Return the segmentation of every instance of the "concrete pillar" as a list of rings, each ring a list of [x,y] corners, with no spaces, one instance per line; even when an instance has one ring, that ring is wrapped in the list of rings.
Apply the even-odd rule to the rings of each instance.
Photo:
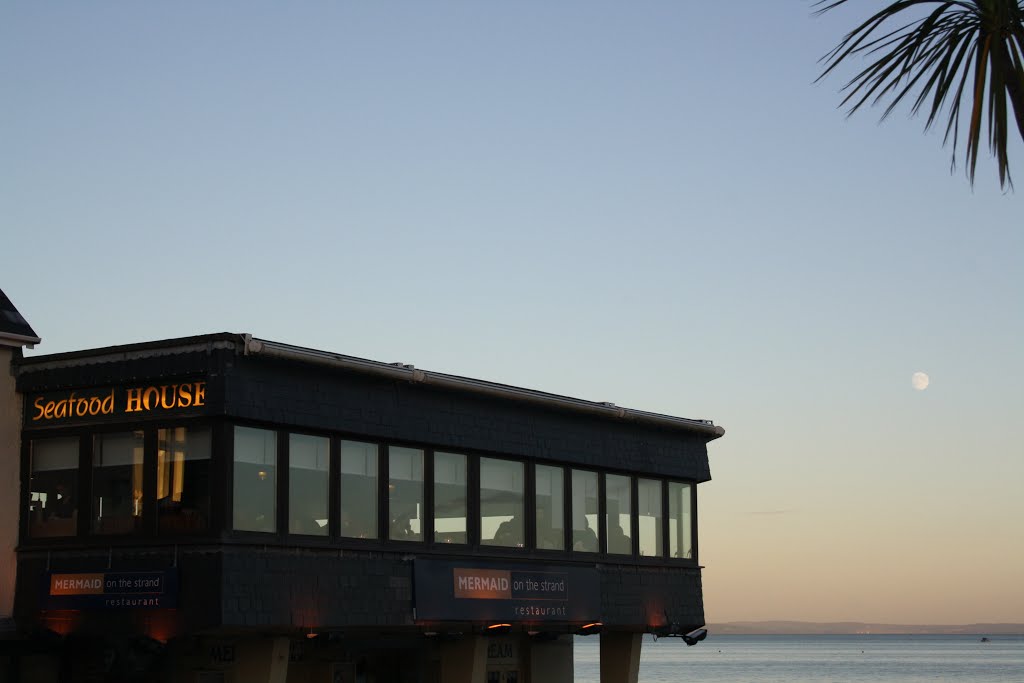
[[[485,683],[486,677],[488,639],[481,636],[465,636],[458,639],[442,642],[440,649],[440,680],[444,683]]]
[[[60,676],[60,662],[58,657],[50,655],[27,655],[21,657],[20,666],[20,680],[36,683],[58,683]]]
[[[600,683],[637,683],[638,679],[639,667],[642,639],[642,634],[635,633],[610,632],[606,631],[600,634]]]
[[[286,683],[288,672],[290,641],[285,637],[251,639],[240,642],[237,648],[237,658],[233,680],[237,683]]]
[[[20,432],[22,409],[21,397],[15,391],[15,382],[11,365],[15,352],[14,348],[0,345],[0,621],[12,617],[16,570],[16,558],[15,549],[18,538],[18,521],[20,517]]]
[[[530,641],[527,647],[526,667],[529,673],[527,679],[531,683],[572,683],[574,679],[573,642],[573,635],[563,635],[553,640],[538,640]]]

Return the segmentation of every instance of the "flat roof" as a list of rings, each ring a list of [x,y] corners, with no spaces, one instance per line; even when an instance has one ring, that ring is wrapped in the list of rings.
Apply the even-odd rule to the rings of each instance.
[[[552,408],[582,412],[613,418],[637,421],[702,433],[709,441],[724,436],[724,429],[710,420],[682,418],[664,414],[621,407],[609,402],[597,402],[531,389],[455,375],[423,370],[405,363],[388,363],[256,338],[249,334],[223,332],[211,334],[90,349],[70,352],[28,356],[18,362],[19,372],[125,361],[135,359],[210,350],[217,348],[232,349],[240,355],[276,359],[386,377],[436,387],[543,405]]]

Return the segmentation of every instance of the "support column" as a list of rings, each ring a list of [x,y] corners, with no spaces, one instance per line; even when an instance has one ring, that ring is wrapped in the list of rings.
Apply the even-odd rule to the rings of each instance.
[[[60,679],[60,661],[58,656],[34,654],[21,656],[19,673],[21,681],[29,681],[41,683],[57,683]],[[20,679],[16,677],[10,681],[16,681]]]
[[[574,679],[573,640],[573,635],[561,635],[557,639],[546,641],[528,641],[528,657],[526,665],[529,672],[527,680],[531,683],[572,683]]]
[[[638,679],[639,667],[642,639],[642,633],[628,633],[603,631],[600,636],[600,683],[637,683]]]
[[[481,636],[465,636],[455,640],[442,642],[440,650],[440,680],[446,683],[485,683],[487,660],[487,639]]]
[[[237,662],[235,666],[235,679],[239,683],[286,683],[289,660],[290,643],[287,637],[249,639],[238,644]]]
[[[3,508],[0,512],[0,623],[12,617],[15,588],[16,562],[15,548],[18,540],[18,522],[21,512],[20,479],[20,464],[21,396],[15,392],[15,381],[11,364],[16,354],[14,349],[0,345],[0,498]]]

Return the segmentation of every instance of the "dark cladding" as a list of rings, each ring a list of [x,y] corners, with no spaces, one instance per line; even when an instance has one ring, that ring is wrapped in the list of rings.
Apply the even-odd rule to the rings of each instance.
[[[178,592],[178,573],[174,568],[161,571],[127,572],[87,572],[81,573],[47,572],[42,575],[40,585],[43,595],[41,602],[43,609],[55,610],[86,609],[173,608],[177,606]]]
[[[699,484],[710,479],[706,445],[723,431],[708,422],[652,414],[513,387],[254,340],[246,335],[221,334],[17,360],[16,386],[24,401],[21,459],[22,491],[15,618],[23,632],[100,633],[162,640],[236,633],[385,633],[415,641],[427,630],[460,630],[466,625],[502,623],[524,633],[535,622],[564,635],[597,620],[609,631],[641,633],[666,620],[693,629],[704,624],[696,514]]]

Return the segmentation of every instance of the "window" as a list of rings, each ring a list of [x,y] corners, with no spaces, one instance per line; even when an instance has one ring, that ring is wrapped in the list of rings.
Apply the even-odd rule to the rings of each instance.
[[[519,462],[489,458],[480,458],[480,510],[481,544],[510,547],[521,547],[525,546],[524,505],[524,464]]]
[[[467,459],[465,455],[443,452],[434,452],[434,542],[467,544]]]
[[[582,552],[598,552],[600,546],[597,535],[598,529],[598,476],[596,472],[577,470],[572,470],[571,484],[572,488],[571,508],[572,512],[572,533],[573,551]]]
[[[198,429],[178,427],[157,430],[157,502],[159,531],[163,534],[185,534],[206,531],[209,526],[211,491],[211,431],[207,428]]]
[[[28,532],[30,537],[75,536],[77,527],[79,452],[79,438],[63,438],[34,440],[31,444],[31,462],[30,497],[28,511]]]
[[[328,536],[329,502],[329,477],[330,445],[329,438],[298,434],[290,434],[289,439],[288,501],[289,509],[289,533],[322,536]]]
[[[652,557],[663,556],[663,540],[662,485],[661,481],[640,478],[638,482],[639,534],[639,555]]]
[[[632,554],[632,520],[631,497],[631,477],[608,474],[605,479],[606,528],[607,532],[606,541],[606,552],[613,554]]]
[[[376,444],[342,440],[341,444],[340,479],[340,532],[342,536],[354,538],[378,538],[378,448]]]
[[[122,534],[142,531],[144,436],[142,430],[123,433],[107,434],[96,436],[94,442],[92,477],[92,531],[99,534]]]
[[[424,452],[419,449],[392,446],[388,448],[389,458],[389,538],[393,540],[423,541],[423,472]]]
[[[277,528],[276,520],[277,482],[276,474],[277,464],[276,432],[260,429],[236,426],[234,436],[233,509],[233,528],[237,530],[265,532],[275,532]]]
[[[688,483],[669,482],[669,547],[670,557],[694,559],[692,539],[692,525],[693,485]]]
[[[536,539],[537,549],[565,550],[564,501],[564,470],[560,467],[536,465],[535,473],[536,485]]]

